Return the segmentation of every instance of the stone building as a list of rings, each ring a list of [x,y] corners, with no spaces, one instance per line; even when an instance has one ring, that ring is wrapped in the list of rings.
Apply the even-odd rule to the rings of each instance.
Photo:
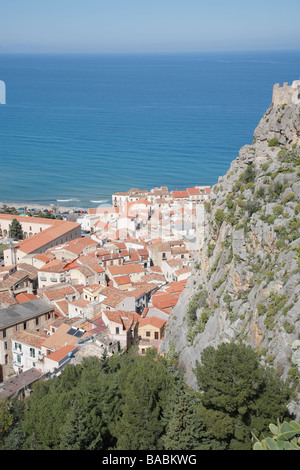
[[[38,331],[54,319],[54,308],[40,299],[36,299],[23,303],[13,305],[0,311],[0,382],[7,379],[12,374],[14,374],[12,344],[12,339],[17,332],[28,330],[34,330]]]
[[[283,87],[280,87],[279,83],[275,84],[273,88],[273,93],[272,102],[275,106],[280,105],[288,104],[286,105],[300,104],[300,80],[295,80],[290,87],[287,82],[283,83]]]

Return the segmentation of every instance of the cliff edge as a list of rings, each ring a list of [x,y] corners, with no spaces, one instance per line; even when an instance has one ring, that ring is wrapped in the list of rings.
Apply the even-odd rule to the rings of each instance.
[[[300,150],[300,82],[294,82],[291,88],[274,86],[272,103],[260,121],[254,133],[254,142],[241,148],[238,157],[232,162],[228,171],[212,189],[210,202],[205,204],[204,231],[203,245],[195,261],[195,267],[186,287],[170,317],[160,349],[163,354],[171,350],[177,355],[179,368],[183,370],[188,384],[196,389],[196,381],[193,369],[197,361],[201,362],[201,353],[208,346],[216,347],[223,342],[242,342],[252,346],[258,353],[263,364],[275,367],[284,379],[289,378],[296,383],[300,373]],[[300,416],[300,411],[295,403],[291,407],[295,414]]]

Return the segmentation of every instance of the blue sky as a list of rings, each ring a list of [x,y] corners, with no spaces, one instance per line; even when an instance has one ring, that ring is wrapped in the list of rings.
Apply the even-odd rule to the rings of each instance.
[[[224,50],[255,50],[300,49],[300,30],[299,26],[300,0],[211,0],[207,1],[199,0],[0,0],[0,52],[144,52],[174,52]]]

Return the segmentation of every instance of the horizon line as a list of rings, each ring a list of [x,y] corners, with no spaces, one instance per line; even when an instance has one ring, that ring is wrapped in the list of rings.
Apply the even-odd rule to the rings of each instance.
[[[217,49],[195,50],[188,50],[184,51],[176,50],[172,51],[164,50],[160,51],[156,50],[150,51],[81,51],[14,51],[0,51],[0,55],[159,55],[168,54],[172,55],[187,54],[200,54],[223,53],[253,53],[276,52],[300,52],[300,47],[295,48],[277,48],[255,49],[250,48],[244,49]]]

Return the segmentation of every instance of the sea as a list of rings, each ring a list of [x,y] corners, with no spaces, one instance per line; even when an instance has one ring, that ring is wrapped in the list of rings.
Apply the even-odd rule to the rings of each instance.
[[[94,54],[77,55],[25,54],[0,54],[0,79],[6,84],[6,104],[0,104],[0,201],[21,204],[47,204],[86,208],[111,204],[111,195],[117,191],[127,191],[131,188],[149,189],[166,185],[170,190],[180,190],[197,185],[214,185],[229,168],[231,161],[236,158],[241,147],[252,143],[254,129],[272,101],[272,90],[275,83],[291,82],[300,78],[300,51],[262,51],[258,52],[228,52],[169,54]]]

